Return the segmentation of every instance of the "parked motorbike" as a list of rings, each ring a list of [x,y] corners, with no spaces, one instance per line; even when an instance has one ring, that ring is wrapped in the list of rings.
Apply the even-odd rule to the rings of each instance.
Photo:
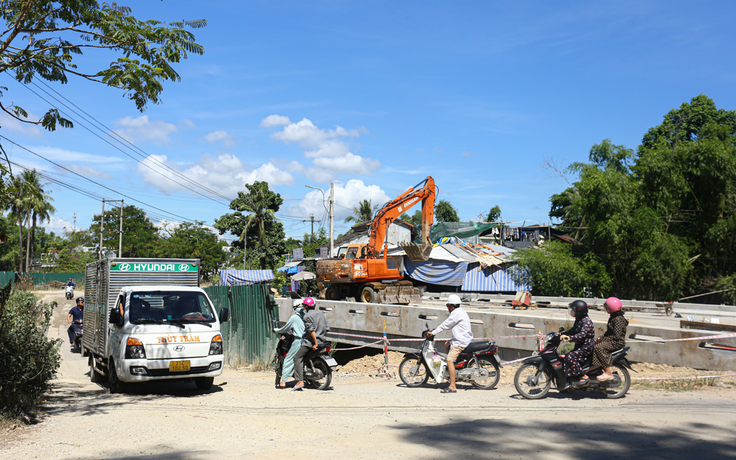
[[[73,298],[74,294],[74,286],[67,285],[66,288],[65,296],[67,300],[71,300]]]
[[[83,320],[74,320],[71,326],[74,333],[74,338],[73,347],[81,353],[83,352],[82,347],[83,325]]]
[[[631,386],[631,378],[627,369],[634,370],[626,357],[630,347],[625,347],[612,353],[612,372],[615,379],[601,382],[595,378],[603,373],[603,368],[591,365],[592,357],[585,362],[582,367],[584,373],[589,379],[585,385],[579,387],[571,385],[564,374],[563,361],[564,356],[559,355],[557,348],[560,344],[560,334],[553,332],[544,337],[544,348],[538,355],[530,357],[524,360],[517,371],[514,378],[514,384],[519,394],[527,399],[540,399],[547,395],[553,383],[558,391],[563,392],[580,389],[586,391],[597,391],[611,399],[623,398]]]
[[[492,389],[497,385],[500,379],[500,364],[497,358],[498,346],[491,342],[486,341],[472,342],[459,356],[455,364],[456,372],[456,382],[470,382],[474,386],[481,389]],[[418,353],[406,353],[399,367],[399,375],[403,383],[409,387],[418,387],[424,385],[431,375],[438,384],[450,379],[447,367],[446,357],[438,353],[434,346],[434,337],[427,337],[428,328],[421,336],[425,339]]]
[[[326,390],[330,385],[333,371],[337,370],[337,363],[335,359],[329,356],[330,346],[320,347],[316,350],[312,350],[305,356],[304,363],[304,381],[319,390]]]

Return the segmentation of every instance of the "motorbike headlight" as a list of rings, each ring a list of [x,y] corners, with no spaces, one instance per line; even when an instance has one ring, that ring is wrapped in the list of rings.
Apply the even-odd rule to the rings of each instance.
[[[223,344],[222,337],[219,333],[212,339],[209,351],[209,355],[212,355],[223,354]]]
[[[137,339],[133,338],[128,338],[126,345],[125,356],[126,359],[146,359],[145,349],[141,341]]]

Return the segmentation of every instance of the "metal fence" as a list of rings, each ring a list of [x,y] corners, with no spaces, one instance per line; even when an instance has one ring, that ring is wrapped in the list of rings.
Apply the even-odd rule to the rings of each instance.
[[[85,280],[85,273],[60,273],[24,272],[2,271],[0,274],[0,284],[5,286],[8,282],[17,283],[22,280],[25,282],[32,282],[33,285],[47,285],[52,284],[65,285],[71,277],[78,288],[83,287]]]
[[[219,313],[223,307],[229,308],[230,320],[222,325],[222,332],[225,350],[225,363],[236,367],[247,364],[266,365],[270,363],[273,357],[278,336],[272,332],[273,327],[279,324],[279,311],[278,306],[270,292],[270,285],[255,284],[239,286],[213,286],[204,288]]]

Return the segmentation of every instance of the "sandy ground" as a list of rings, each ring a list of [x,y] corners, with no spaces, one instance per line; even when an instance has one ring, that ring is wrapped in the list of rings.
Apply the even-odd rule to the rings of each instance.
[[[519,397],[510,382],[511,366],[497,389],[484,391],[462,386],[457,394],[443,395],[436,384],[414,389],[404,387],[398,378],[371,377],[357,369],[369,370],[376,357],[364,358],[366,364],[352,363],[339,371],[328,391],[307,390],[300,392],[273,389],[273,373],[226,369],[209,392],[198,392],[193,383],[153,384],[133,388],[129,394],[111,396],[104,387],[90,382],[86,360],[65,346],[61,349],[63,361],[53,391],[34,425],[0,433],[0,459],[185,459],[284,458],[308,455],[324,459],[433,459],[458,457],[477,458],[670,458],[736,458],[736,402],[730,383],[723,387],[710,387],[693,391],[674,391],[637,385],[621,400],[607,400],[593,393],[558,394],[554,389],[545,400],[529,401]],[[61,300],[50,335],[66,339],[66,313],[73,303]],[[674,371],[641,365],[642,376]],[[46,295],[44,300],[63,299],[62,293]],[[695,370],[676,370],[683,376],[694,375]]]

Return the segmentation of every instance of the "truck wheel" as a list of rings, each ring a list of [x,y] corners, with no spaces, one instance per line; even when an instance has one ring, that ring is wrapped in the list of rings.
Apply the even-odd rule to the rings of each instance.
[[[195,383],[198,389],[202,391],[206,391],[210,389],[213,385],[214,377],[203,377],[201,378],[195,378]]]
[[[108,366],[109,370],[109,388],[111,394],[120,393],[125,393],[125,383],[120,381],[117,375],[114,362],[111,359]]]
[[[95,383],[99,383],[103,381],[103,376],[99,373],[95,371],[95,365],[94,356],[90,355],[89,359],[90,371],[90,376],[91,382]]]
[[[338,300],[338,294],[337,289],[333,286],[329,286],[331,287],[328,287],[325,293],[325,299],[328,300]]]
[[[369,286],[365,286],[361,292],[360,298],[361,302],[368,303],[377,303],[377,295],[374,289]]]

